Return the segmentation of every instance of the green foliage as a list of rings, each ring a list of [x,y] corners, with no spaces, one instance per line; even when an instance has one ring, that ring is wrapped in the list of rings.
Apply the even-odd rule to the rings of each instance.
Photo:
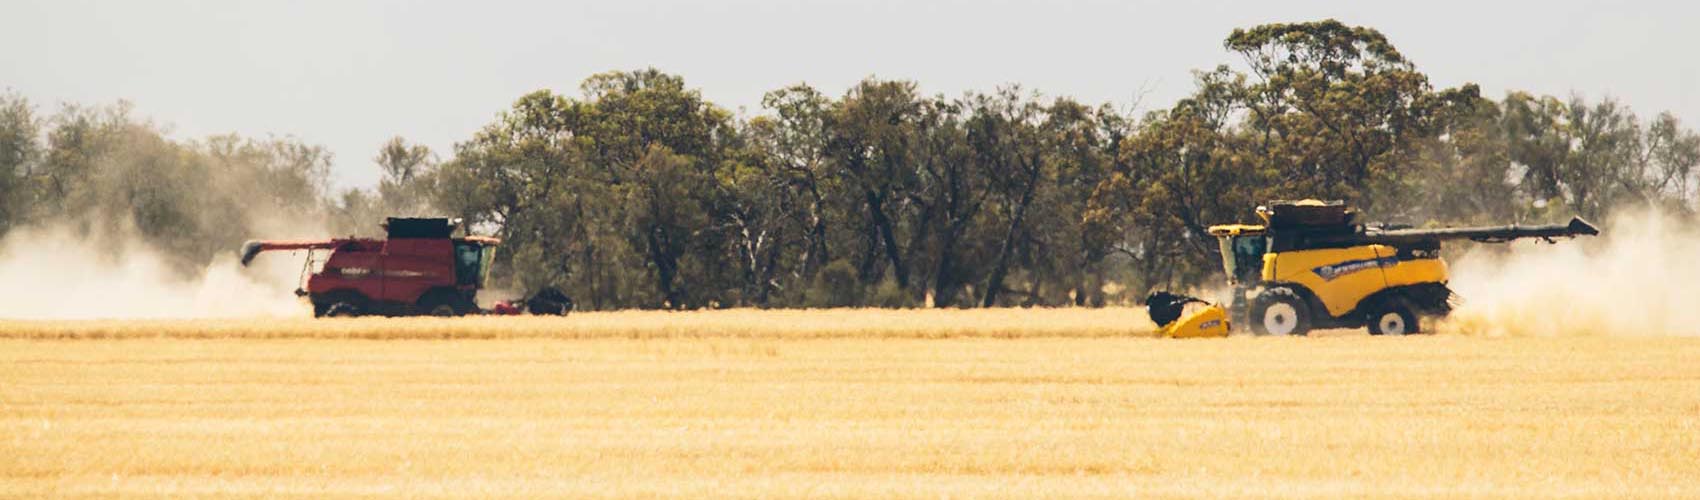
[[[912,297],[910,292],[902,287],[894,280],[883,280],[879,285],[875,286],[866,304],[871,307],[888,308],[908,308],[916,306],[916,302]]]
[[[43,122],[33,118],[33,109],[21,99],[9,98],[0,107],[0,159],[9,163],[0,169],[0,188],[5,191],[0,231],[32,224],[64,226],[110,247],[137,240],[158,250],[186,276],[200,272],[216,254],[227,254],[260,229],[298,236],[313,230],[301,228],[320,221],[331,156],[322,148],[290,139],[246,139],[234,136],[213,136],[200,141],[179,142],[169,139],[157,126],[131,118],[128,103],[94,107],[68,106]]]
[[[339,234],[375,234],[382,216],[440,214],[465,218],[471,231],[501,237],[495,283],[521,291],[557,285],[588,309],[625,308],[1096,305],[1133,300],[1151,289],[1213,285],[1221,272],[1210,224],[1256,222],[1253,207],[1274,199],[1337,198],[1364,208],[1375,218],[1409,224],[1543,222],[1576,214],[1596,218],[1623,204],[1654,204],[1691,212],[1700,196],[1700,138],[1667,113],[1645,123],[1617,102],[1511,93],[1496,102],[1471,85],[1440,90],[1379,31],[1328,20],[1237,29],[1223,43],[1241,62],[1195,73],[1195,90],[1172,106],[1140,116],[1011,87],[953,97],[923,94],[916,82],[868,78],[835,97],[802,83],[769,92],[756,116],[739,117],[707,101],[682,78],[652,69],[594,74],[570,98],[544,89],[524,95],[440,162],[429,149],[397,137],[381,145],[374,160],[383,177],[376,189],[325,193],[329,154],[291,139],[253,140],[228,135],[181,143],[130,117],[126,105],[67,109],[43,121],[21,97],[0,96],[0,229],[64,217],[91,233],[132,230],[194,262],[257,234],[278,235],[268,219],[318,221]]]
[[[863,305],[863,286],[854,265],[844,258],[829,263],[814,276],[812,285],[808,293],[808,298],[804,305],[811,307],[853,307]]]
[[[22,221],[34,200],[35,193],[31,184],[41,151],[39,139],[41,125],[34,113],[34,109],[26,99],[12,94],[0,94],[0,235]]]
[[[378,193],[388,213],[399,216],[428,216],[428,197],[431,193],[437,161],[431,150],[423,145],[410,144],[403,138],[398,136],[391,139],[382,146],[374,160],[384,174],[378,186]]]
[[[726,266],[733,242],[724,229],[736,174],[737,134],[729,113],[704,101],[677,77],[647,70],[599,74],[584,82],[585,100],[575,100],[541,91],[522,97],[510,110],[468,142],[457,145],[456,157],[439,168],[436,191],[437,206],[479,225],[491,225],[505,241],[506,255],[537,255],[523,262],[504,257],[510,283],[522,289],[554,284],[576,292],[581,304],[592,308],[637,307],[691,308],[738,302],[737,274]]]

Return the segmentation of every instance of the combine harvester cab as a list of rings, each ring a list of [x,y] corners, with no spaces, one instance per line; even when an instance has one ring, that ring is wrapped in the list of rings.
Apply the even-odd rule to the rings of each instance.
[[[1147,306],[1164,337],[1227,335],[1227,329],[1203,331],[1198,328],[1217,315],[1231,318],[1229,324],[1246,325],[1257,335],[1303,335],[1312,329],[1367,327],[1371,334],[1403,335],[1421,332],[1421,320],[1449,315],[1454,294],[1448,287],[1449,268],[1440,255],[1441,242],[1451,240],[1501,243],[1527,238],[1546,240],[1599,234],[1598,228],[1578,217],[1563,225],[1473,227],[1469,228],[1419,229],[1357,224],[1358,213],[1339,202],[1302,201],[1298,202],[1273,202],[1256,210],[1264,225],[1220,225],[1209,228],[1210,234],[1218,238],[1225,272],[1232,290],[1226,310],[1220,306],[1196,307],[1185,313],[1175,305],[1177,296],[1196,303],[1202,300],[1158,291],[1147,299]]]
[[[499,239],[478,236],[452,237],[459,221],[442,218],[389,218],[383,225],[387,233],[387,239],[350,238],[308,241],[255,240],[245,243],[241,251],[241,263],[247,265],[262,252],[306,250],[309,254],[303,267],[304,281],[296,293],[312,302],[315,317],[357,316],[366,315],[400,316],[413,315],[458,316],[484,312],[476,304],[476,293],[486,286]],[[558,298],[556,307],[532,307],[533,311],[548,311],[561,315],[570,309],[570,301],[557,290],[549,289],[549,298]],[[508,302],[497,306],[499,313],[517,313],[521,308]]]

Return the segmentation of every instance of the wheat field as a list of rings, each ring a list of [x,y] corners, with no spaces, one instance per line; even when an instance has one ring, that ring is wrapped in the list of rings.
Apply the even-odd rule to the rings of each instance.
[[[35,339],[231,338],[254,339],[359,339],[382,340],[419,339],[543,339],[770,338],[774,339],[853,338],[875,339],[981,337],[1003,338],[1151,336],[1155,329],[1142,308],[1032,309],[898,310],[865,309],[773,310],[628,311],[575,313],[569,318],[541,316],[472,316],[447,320],[425,317],[395,318],[310,319],[308,310],[301,311],[302,317],[264,320],[244,319],[56,321],[0,320],[0,338]]]
[[[491,497],[821,497],[826,498],[977,497],[1689,497],[1700,491],[1700,339],[1643,337],[1481,338],[1452,335],[1381,339],[1349,331],[1308,338],[1153,339],[1137,311],[1008,310],[1004,311],[747,311],[583,314],[565,318],[12,322],[0,322],[0,496]]]

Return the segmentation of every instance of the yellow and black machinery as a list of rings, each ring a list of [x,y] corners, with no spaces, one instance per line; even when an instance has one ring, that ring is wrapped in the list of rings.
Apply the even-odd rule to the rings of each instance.
[[[1192,297],[1164,292],[1153,293],[1146,301],[1152,318],[1168,337],[1226,336],[1234,325],[1244,325],[1257,335],[1303,335],[1313,329],[1367,327],[1371,334],[1401,335],[1422,332],[1422,318],[1446,316],[1453,306],[1453,293],[1447,286],[1449,269],[1440,255],[1441,242],[1448,240],[1500,243],[1527,238],[1546,240],[1599,234],[1598,228],[1578,217],[1566,224],[1429,229],[1358,223],[1358,212],[1339,202],[1304,201],[1275,202],[1256,208],[1263,225],[1217,225],[1208,229],[1219,241],[1225,274],[1232,289],[1227,309]]]

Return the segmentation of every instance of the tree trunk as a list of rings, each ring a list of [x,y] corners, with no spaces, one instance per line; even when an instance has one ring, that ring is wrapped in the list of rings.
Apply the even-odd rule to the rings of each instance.
[[[1037,165],[1035,165],[1030,175],[1014,214],[1008,227],[993,270],[988,282],[986,291],[980,307],[991,307],[995,304],[1008,270],[1010,259],[1013,253],[1016,239],[1020,232],[1024,219],[1025,213],[1032,200],[1038,173]]]
[[[879,238],[883,243],[886,256],[893,267],[894,275],[900,288],[908,289],[908,276],[904,261],[894,235],[893,225],[883,209],[883,199],[869,190],[866,194],[874,224],[878,230]]]
[[[782,247],[778,245],[770,245],[758,275],[760,280],[757,299],[757,305],[764,308],[768,306],[771,298],[773,278]]]
[[[809,229],[798,272],[798,276],[806,282],[812,279],[816,271],[830,261],[830,257],[826,242],[826,221],[823,215],[824,209],[824,198],[820,193],[813,175],[808,174],[808,190],[811,195],[809,209]]]
[[[940,257],[935,271],[934,290],[934,303],[936,308],[949,308],[955,305],[956,288],[957,284],[955,278],[955,248],[957,238],[954,229],[947,229],[940,243]]]
[[[830,259],[826,244],[826,226],[824,218],[819,215],[820,208],[817,201],[815,206],[811,210],[811,224],[804,253],[801,259],[800,276],[806,279],[812,278],[816,270],[825,265]]]
[[[682,292],[676,289],[675,284],[677,269],[677,257],[667,250],[666,237],[663,233],[664,228],[657,226],[651,226],[646,234],[650,257],[657,269],[658,288],[664,298],[666,307],[670,309],[678,309],[682,307]]]

